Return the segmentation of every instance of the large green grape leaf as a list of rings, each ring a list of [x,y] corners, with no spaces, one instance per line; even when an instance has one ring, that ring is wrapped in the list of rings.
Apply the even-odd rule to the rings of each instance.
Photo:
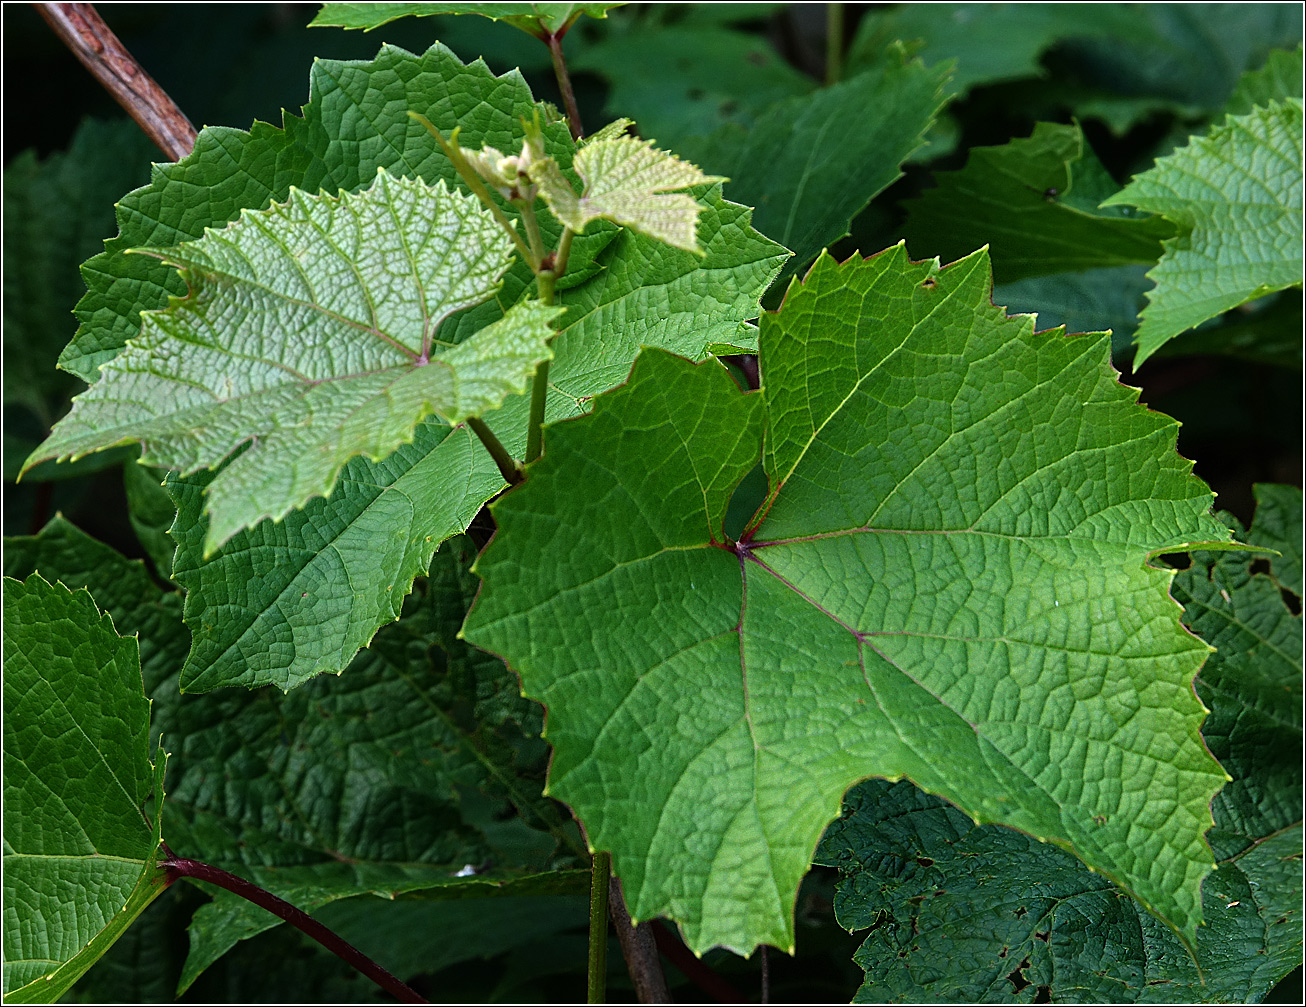
[[[848,233],[849,222],[872,198],[901,176],[901,165],[924,143],[924,135],[942,103],[947,68],[925,67],[919,60],[892,58],[870,71],[836,85],[771,105],[749,128],[730,122],[708,137],[692,138],[679,145],[686,157],[729,178],[732,197],[755,208],[753,222],[758,229],[795,252],[789,270],[805,265],[822,249]],[[858,128],[850,131],[846,124],[856,122]]]
[[[996,281],[1004,283],[1039,275],[1141,263],[1152,264],[1162,255],[1161,239],[1174,235],[1176,227],[1162,217],[1137,218],[1130,212],[1097,210],[1097,205],[1117,188],[1085,142],[1079,127],[1038,122],[1032,135],[1000,146],[972,148],[965,169],[936,175],[938,186],[909,202],[905,236],[914,255],[936,255],[949,262],[988,242]]]
[[[445,14],[475,14],[495,20],[500,20],[529,33],[539,35],[543,31],[554,33],[567,27],[582,14],[604,19],[608,10],[623,3],[325,3],[309,26],[372,30],[404,16],[427,16]]]
[[[680,922],[692,947],[792,946],[792,900],[817,840],[847,787],[868,776],[909,777],[981,820],[1005,823],[1070,849],[1191,938],[1199,920],[1198,882],[1211,867],[1209,800],[1226,777],[1202,745],[1192,679],[1208,649],[1184,630],[1166,589],[1173,572],[1149,567],[1148,555],[1229,537],[1209,515],[1210,495],[1174,450],[1176,424],[1139,406],[1108,365],[1106,337],[1035,333],[1031,316],[1009,319],[991,303],[987,258],[982,251],[948,268],[908,262],[902,244],[867,261],[819,259],[803,285],[792,284],[781,312],[761,319],[762,395],[741,395],[722,369],[650,351],[640,357],[626,386],[596,400],[592,416],[550,428],[545,455],[493,509],[500,530],[478,563],[484,586],[463,630],[468,640],[503,655],[549,712],[546,732],[554,747],[548,792],[574,807],[593,848],[610,850],[636,918],[665,913]],[[721,525],[733,489],[760,458],[764,432],[770,497],[740,544],[725,540]]]
[[[87,591],[73,592],[33,574],[24,581],[6,579],[4,586],[4,1001],[18,1003],[57,1001],[166,886],[155,862],[160,840],[164,754],[160,752],[153,767],[149,759],[149,705],[143,693],[137,645],[133,639],[119,637],[109,616],[101,614]]]
[[[1303,281],[1303,102],[1296,98],[1256,108],[1246,116],[1230,116],[1204,136],[1162,159],[1103,204],[1128,205],[1163,215],[1179,226],[1178,236],[1164,242],[1165,255],[1148,276],[1156,282],[1138,325],[1136,367],[1171,338],[1235,306]]]
[[[842,817],[828,830],[816,858],[843,871],[835,902],[836,919],[849,930],[870,930],[854,960],[866,970],[865,982],[852,1001],[856,1003],[1062,1003],[1206,1003],[1257,1002],[1301,960],[1301,877],[1302,833],[1300,823],[1264,838],[1246,852],[1222,862],[1203,885],[1204,926],[1198,930],[1194,958],[1169,930],[1110,882],[1064,852],[1013,830],[975,823],[954,808],[906,783],[870,780],[849,792]]]
[[[395,179],[380,168],[374,186],[357,194],[310,196],[293,188],[288,203],[246,213],[230,227],[169,250],[147,250],[179,267],[191,292],[164,312],[146,313],[141,334],[101,369],[101,376],[27,463],[81,455],[132,439],[144,444],[142,462],[185,472],[213,466],[244,445],[250,446],[215,477],[207,494],[211,519],[204,550],[209,554],[239,530],[302,506],[311,496],[328,496],[348,458],[362,453],[378,461],[412,438],[415,425],[432,412],[455,424],[498,407],[508,395],[525,391],[537,364],[553,355],[547,345],[558,309],[531,301],[516,304],[500,319],[456,345],[445,342],[439,327],[449,315],[492,298],[510,262],[511,242],[492,216],[473,198],[413,179]]]

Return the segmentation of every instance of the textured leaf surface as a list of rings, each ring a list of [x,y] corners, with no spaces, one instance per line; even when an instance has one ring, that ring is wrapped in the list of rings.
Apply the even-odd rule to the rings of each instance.
[[[722,370],[651,352],[641,357],[627,386],[597,400],[592,417],[550,428],[547,451],[526,482],[494,505],[499,531],[477,567],[486,583],[464,630],[469,640],[503,655],[550,712],[546,731],[555,748],[548,791],[576,809],[594,849],[610,849],[637,918],[666,913],[681,922],[693,947],[791,945],[793,897],[819,835],[847,786],[869,775],[908,776],[982,820],[1004,822],[1069,848],[1191,936],[1199,919],[1198,885],[1212,858],[1201,836],[1210,824],[1209,799],[1225,778],[1197,737],[1203,711],[1190,685],[1207,649],[1183,630],[1166,589],[1171,574],[1146,566],[1147,554],[1229,536],[1207,513],[1211,497],[1174,450],[1175,424],[1139,407],[1108,366],[1103,338],[1034,334],[1032,318],[1008,319],[990,303],[987,260],[981,252],[947,269],[907,262],[902,245],[866,262],[821,259],[778,314],[762,317],[763,396],[742,396]],[[763,400],[770,499],[740,550],[723,541],[722,522],[732,490],[760,458]]]
[[[731,179],[728,191],[734,199],[754,207],[754,226],[796,253],[788,268],[794,271],[848,232],[849,222],[870,200],[901,175],[901,165],[924,143],[924,134],[941,105],[946,68],[927,68],[919,61],[894,59],[871,71],[834,86],[774,104],[749,127],[728,123],[709,137],[691,138],[680,146],[687,157]]]
[[[142,690],[137,644],[116,634],[111,618],[101,614],[87,592],[72,592],[32,574],[25,582],[7,579],[4,585],[4,902],[4,994],[6,1002],[55,1002],[86,971],[164,888],[156,867],[164,756],[152,767],[148,757],[149,707]],[[152,796],[154,824],[145,817]]]
[[[1205,924],[1197,933],[1196,958],[1201,974],[1177,937],[1115,886],[1064,852],[1011,829],[977,824],[942,801],[904,783],[871,780],[848,793],[842,818],[829,829],[816,858],[844,872],[835,901],[836,917],[845,928],[871,930],[855,959],[867,972],[854,1003],[1045,1002],[1132,1003],[1257,1002],[1301,960],[1301,825],[1269,836],[1240,856],[1224,861],[1202,886]]]
[[[540,193],[557,218],[578,234],[593,220],[604,219],[638,230],[674,247],[697,253],[696,222],[702,208],[690,195],[673,191],[725,180],[721,177],[706,175],[696,167],[652,146],[650,142],[627,136],[601,136],[584,145],[575,157],[574,168],[584,184],[579,197],[551,161],[541,163],[531,176],[540,186]]]
[[[1173,592],[1185,607],[1184,623],[1217,649],[1195,680],[1199,695],[1211,711],[1201,729],[1209,748],[1233,778],[1213,800],[1214,827],[1207,833],[1221,866],[1203,882],[1204,921],[1196,942],[1197,971],[1182,944],[1112,885],[1066,855],[1011,830],[975,825],[955,809],[906,785],[870,781],[854,789],[817,852],[817,860],[844,871],[835,912],[845,927],[872,931],[856,957],[868,975],[857,1001],[964,1001],[1257,1002],[1301,960],[1301,617],[1287,609],[1279,585],[1300,591],[1301,491],[1293,487],[1260,485],[1256,521],[1244,540],[1283,551],[1269,574],[1248,569],[1266,559],[1245,553],[1195,552],[1192,566],[1176,575]]]
[[[965,169],[936,175],[937,186],[909,203],[905,234],[912,253],[952,261],[987,243],[990,247],[996,282],[1005,283],[1033,276],[1156,261],[1162,253],[1161,239],[1173,235],[1176,227],[1161,217],[1137,218],[1130,212],[1097,209],[1098,204],[1117,188],[1086,144],[1078,127],[1039,122],[1030,138],[1013,140],[1002,146],[972,148]]]
[[[1136,366],[1172,337],[1239,304],[1303,281],[1303,102],[1298,98],[1255,109],[1246,116],[1231,116],[1207,134],[1163,159],[1105,202],[1110,205],[1126,204],[1170,218],[1179,228],[1178,236],[1165,242],[1165,255],[1148,276],[1156,282],[1135,335],[1139,345]]]
[[[476,14],[495,20],[502,20],[525,31],[538,34],[542,28],[554,33],[582,14],[603,19],[609,9],[624,5],[620,3],[326,3],[309,26],[372,30],[404,16],[425,16],[445,14]]]
[[[433,411],[452,424],[498,407],[506,396],[525,390],[536,365],[551,355],[546,345],[557,310],[528,301],[461,343],[449,345],[439,327],[447,316],[493,297],[510,262],[510,240],[475,199],[415,180],[392,178],[381,169],[372,188],[356,195],[312,196],[293,189],[287,204],[247,213],[226,229],[170,250],[149,250],[179,267],[191,293],[164,312],[146,314],[141,335],[101,369],[102,375],[28,462],[80,455],[132,439],[144,443],[144,462],[186,472],[215,466],[245,443],[251,446],[216,477],[209,490],[208,552],[264,517],[278,518],[313,497],[328,495],[348,458],[362,453],[378,461],[413,436],[414,426]]]

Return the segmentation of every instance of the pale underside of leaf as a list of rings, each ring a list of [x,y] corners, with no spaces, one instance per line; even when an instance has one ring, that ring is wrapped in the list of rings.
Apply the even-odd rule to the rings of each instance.
[[[701,208],[690,195],[670,191],[726,180],[719,176],[708,176],[695,167],[653,147],[650,142],[627,136],[597,140],[582,146],[573,164],[585,187],[579,198],[553,162],[540,162],[531,172],[553,214],[578,234],[590,221],[602,218],[639,230],[680,249],[697,252],[696,223]]]
[[[441,346],[438,326],[449,314],[492,297],[509,262],[507,238],[473,199],[415,180],[395,179],[381,170],[374,188],[353,196],[315,197],[296,191],[286,205],[244,214],[240,221],[193,244],[157,253],[181,267],[192,293],[166,311],[147,314],[141,335],[110,363],[39,452],[40,457],[73,456],[133,439],[143,442],[146,462],[184,472],[215,466],[242,445],[250,444],[212,483],[208,551],[265,517],[278,518],[313,496],[328,495],[345,461],[359,453],[377,461],[411,438],[416,423],[434,411],[453,424],[496,407],[509,395],[524,390],[537,363],[549,357],[550,322],[561,310],[526,301],[458,346]]]

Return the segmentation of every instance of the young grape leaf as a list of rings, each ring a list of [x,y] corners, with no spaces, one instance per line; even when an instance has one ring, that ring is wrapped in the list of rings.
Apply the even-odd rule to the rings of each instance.
[[[393,178],[380,168],[374,186],[355,195],[311,196],[294,189],[287,203],[244,213],[239,221],[196,242],[165,250],[147,249],[179,267],[191,293],[164,312],[146,313],[141,335],[101,368],[102,375],[28,462],[74,457],[133,439],[143,443],[143,462],[186,472],[216,465],[245,444],[250,446],[215,477],[207,493],[211,520],[204,550],[208,555],[237,532],[267,517],[279,518],[314,496],[328,496],[348,458],[363,453],[377,462],[413,437],[415,425],[433,411],[453,425],[498,407],[506,396],[524,391],[538,362],[550,358],[551,321],[562,309],[526,301],[463,342],[448,344],[439,328],[446,316],[492,298],[510,262],[511,243],[494,219],[474,198],[417,180]]]
[[[5,1003],[55,1003],[166,886],[155,856],[160,843],[164,754],[161,750],[152,766],[149,759],[149,705],[143,693],[137,645],[134,639],[118,637],[110,617],[101,614],[87,591],[72,592],[32,574],[23,582],[6,578],[4,586],[4,898],[6,909],[3,986]]]
[[[619,3],[470,3],[325,3],[309,26],[372,30],[405,16],[426,16],[446,14],[475,14],[504,22],[536,36],[542,36],[545,32],[555,34],[567,28],[583,13],[595,18],[606,18],[608,9],[624,5]]]
[[[1178,226],[1178,235],[1163,242],[1166,254],[1148,275],[1155,283],[1136,334],[1138,345],[1135,368],[1171,338],[1229,309],[1266,294],[1303,283],[1303,102],[1296,98],[1256,108],[1246,116],[1231,116],[1204,136],[1162,159],[1103,204],[1128,205],[1163,215]]]
[[[849,791],[841,818],[830,827],[815,858],[844,872],[835,897],[836,918],[849,930],[871,930],[854,959],[867,973],[853,1003],[1072,1002],[1129,1003],[1206,1003],[1257,1002],[1301,960],[1301,825],[1271,834],[1244,853],[1223,862],[1203,883],[1204,926],[1197,931],[1194,961],[1177,937],[1114,885],[1062,851],[1008,828],[976,824],[964,814],[908,784],[870,780]]]
[[[707,176],[695,166],[634,137],[617,135],[596,137],[578,150],[573,166],[584,185],[579,197],[553,160],[544,158],[541,148],[529,167],[531,179],[539,185],[540,194],[556,217],[575,233],[581,233],[592,220],[606,219],[641,232],[679,249],[701,254],[696,235],[696,222],[703,209],[689,194],[672,191],[726,180],[719,176]]]
[[[905,236],[914,255],[932,255],[949,262],[988,242],[996,281],[1003,284],[1032,276],[1138,263],[1152,264],[1162,255],[1161,239],[1174,235],[1176,227],[1162,217],[1136,218],[1119,210],[1099,211],[1097,205],[1117,188],[1086,144],[1079,127],[1038,122],[1032,135],[1000,146],[972,148],[965,169],[936,175],[938,186],[909,202]]]
[[[1105,337],[1036,333],[1030,316],[1009,319],[991,304],[987,256],[981,251],[950,267],[908,262],[902,244],[867,261],[819,259],[803,285],[792,284],[781,312],[761,319],[762,395],[741,395],[724,370],[649,350],[639,358],[627,385],[595,400],[592,415],[549,429],[547,450],[526,481],[493,505],[499,532],[478,563],[484,586],[463,630],[469,641],[503,655],[549,712],[546,732],[554,747],[548,792],[575,808],[593,848],[611,850],[634,916],[671,915],[699,952],[717,943],[746,952],[761,942],[791,947],[793,898],[817,840],[848,786],[870,775],[910,778],[981,820],[1005,823],[1062,846],[1120,884],[1191,939],[1200,917],[1197,886],[1213,860],[1202,838],[1223,773],[1201,744],[1192,678],[1208,650],[1181,627],[1166,588],[1173,573],[1147,566],[1148,555],[1229,539],[1209,514],[1210,494],[1174,451],[1176,423],[1140,407],[1109,365]],[[771,495],[738,544],[725,540],[721,525],[733,490],[762,454]]]
[[[686,157],[730,178],[730,196],[754,208],[754,226],[796,253],[786,271],[804,266],[822,249],[848,233],[849,222],[876,195],[901,176],[901,165],[924,143],[924,135],[942,104],[947,67],[925,67],[920,61],[897,58],[842,83],[772,105],[750,127],[729,123],[708,137],[690,138],[679,146]],[[859,124],[852,132],[845,127],[850,121]]]

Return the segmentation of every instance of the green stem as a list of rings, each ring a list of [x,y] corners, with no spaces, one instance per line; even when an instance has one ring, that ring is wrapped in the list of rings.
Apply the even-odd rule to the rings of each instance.
[[[590,899],[588,977],[587,1003],[596,1004],[605,1003],[606,965],[608,939],[609,895],[611,856],[609,852],[595,852],[592,856],[592,870]]]
[[[572,85],[561,47],[562,33],[545,35],[544,39],[549,49],[556,80],[562,97],[570,131],[574,140],[579,140],[584,134]]]
[[[462,155],[456,141],[459,129],[454,129],[452,143],[425,117],[419,113],[409,110],[408,115],[423,125],[436,140],[464,182],[489,210],[513,241],[523,258],[535,273],[539,268],[539,259],[527,245],[513,224],[499,207],[480,177]]]
[[[838,83],[841,78],[842,66],[844,23],[843,3],[832,2],[827,4],[827,32],[826,71],[825,82],[827,86]]]
[[[525,463],[529,464],[539,458],[542,452],[542,426],[544,421],[547,396],[550,361],[545,359],[537,368],[533,381]]]
[[[530,205],[523,201],[518,203],[530,246],[534,257],[534,261],[537,265],[533,267],[533,272],[539,273],[545,255],[543,241],[539,228],[532,199]]]
[[[471,417],[466,420],[468,426],[479,438],[495,462],[505,481],[512,485],[522,482],[524,477],[519,465],[481,418]]]

